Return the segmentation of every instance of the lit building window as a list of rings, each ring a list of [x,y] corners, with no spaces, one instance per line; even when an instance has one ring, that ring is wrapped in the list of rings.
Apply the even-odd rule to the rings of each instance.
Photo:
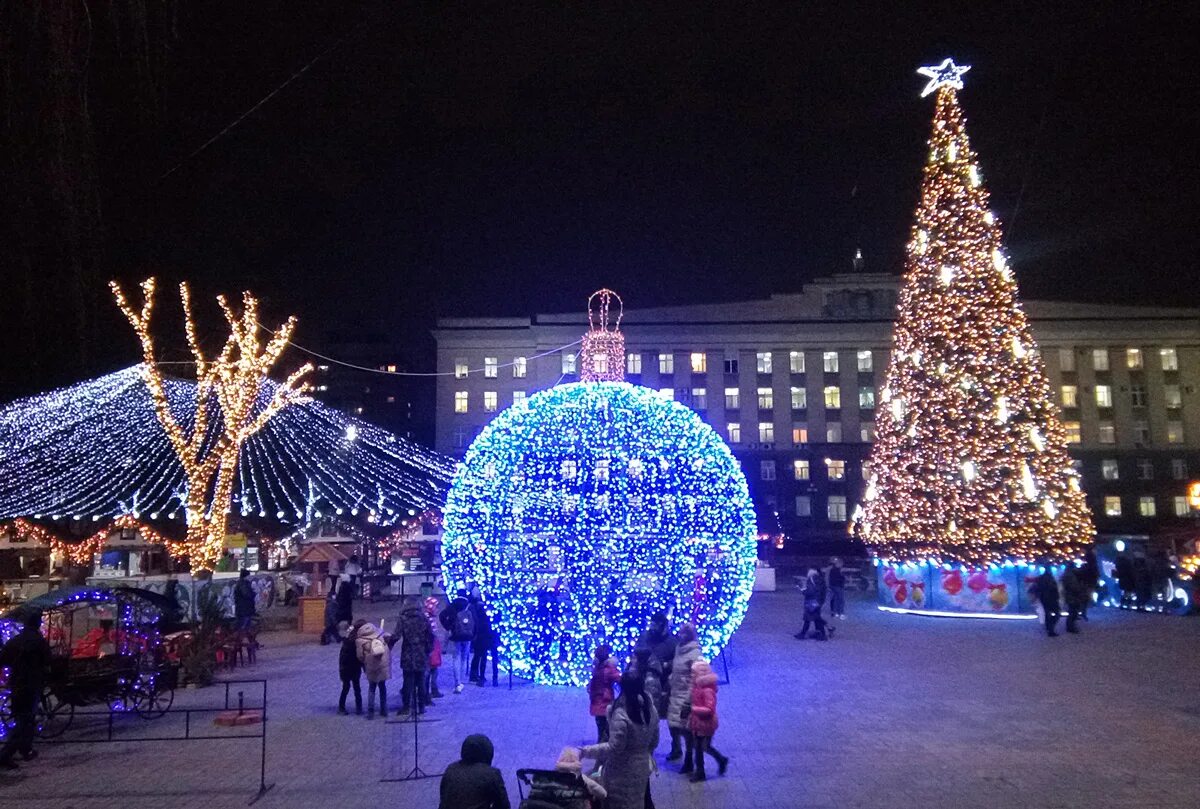
[[[1109,353],[1107,348],[1101,349],[1093,349],[1092,354],[1093,367],[1097,371],[1109,371]]]
[[[512,396],[513,405],[519,405],[524,403],[527,399],[527,395],[525,391],[519,390],[514,390]]]
[[[527,375],[527,358],[522,356],[514,358],[512,369],[512,374],[514,378],[525,378]]]
[[[1077,444],[1081,443],[1081,427],[1079,421],[1064,421],[1063,426],[1066,440],[1068,444]]]
[[[1138,470],[1138,480],[1153,480],[1154,476],[1154,466],[1152,460],[1148,458],[1139,458],[1136,463]]]
[[[802,480],[806,481],[810,479],[810,462],[806,459],[795,459],[793,462],[793,475],[795,480]]]
[[[706,354],[703,352],[692,352],[690,355],[690,365],[692,373],[699,374],[707,373],[707,367]]]
[[[674,357],[673,353],[659,353],[658,357],[659,371],[660,374],[673,374],[674,370]]]
[[[859,389],[859,408],[869,410],[875,408],[875,389],[872,387],[863,387]]]
[[[388,364],[386,367],[386,371],[389,373],[397,373],[397,366],[394,364]]]
[[[845,465],[845,461],[838,459],[826,459],[827,478],[831,481],[844,481],[846,476]]]
[[[1103,459],[1101,462],[1101,473],[1104,480],[1114,481],[1119,479],[1119,467],[1117,459]]]
[[[484,412],[492,413],[496,412],[498,404],[498,395],[496,391],[485,391],[483,394],[483,406]]]
[[[1178,495],[1173,497],[1173,507],[1174,515],[1178,517],[1184,517],[1189,516],[1190,512],[1187,497]]]
[[[806,425],[802,424],[794,424],[792,431],[792,443],[795,445],[800,445],[808,443],[808,433]]]
[[[1119,496],[1106,496],[1104,499],[1104,510],[1105,516],[1112,517],[1120,517],[1122,512],[1121,501]]]
[[[826,426],[826,440],[830,443],[840,443],[843,439],[842,423],[838,422],[829,422]]]
[[[847,504],[845,496],[835,495],[830,495],[827,501],[827,517],[830,522],[841,523],[847,521]]]
[[[592,356],[593,372],[597,377],[602,376],[608,373],[608,355],[603,353],[597,353]]]
[[[1143,369],[1143,354],[1141,349],[1137,348],[1126,348],[1126,364],[1129,369]]]
[[[1180,386],[1176,384],[1170,384],[1163,387],[1165,404],[1167,409],[1180,409],[1182,406],[1182,395]]]
[[[1152,517],[1156,516],[1156,502],[1154,496],[1141,496],[1139,499],[1139,514],[1143,517]]]
[[[870,480],[870,462],[865,460],[861,464],[861,475],[864,480]]]
[[[1115,429],[1113,422],[1109,421],[1103,421],[1098,424],[1098,441],[1102,444],[1113,444],[1116,442]]]
[[[728,439],[730,443],[740,443],[741,439],[740,427],[740,423],[735,422],[731,422],[726,425]]]
[[[1063,385],[1061,388],[1061,398],[1062,406],[1066,408],[1073,408],[1078,407],[1078,389],[1076,385]]]
[[[561,354],[561,373],[565,375],[576,374],[576,353],[565,352]]]
[[[791,373],[796,374],[801,374],[805,373],[805,356],[803,351],[789,351],[789,368]]]
[[[692,388],[692,405],[695,410],[706,410],[706,388]]]
[[[1178,371],[1178,358],[1176,348],[1170,347],[1164,347],[1159,350],[1160,355],[1162,370],[1167,371]]]
[[[1112,408],[1112,387],[1109,385],[1095,385],[1095,398],[1097,407],[1102,408]]]
[[[386,402],[389,403],[394,403],[396,402],[396,398],[394,395],[390,395],[386,397]]]
[[[1182,444],[1184,440],[1183,422],[1171,420],[1167,422],[1167,444]]]
[[[875,440],[875,426],[874,422],[862,422],[860,425],[860,440],[864,443],[873,443]]]
[[[1070,348],[1060,348],[1058,351],[1060,370],[1067,372],[1072,372],[1076,370],[1074,349]]]
[[[826,386],[824,389],[824,404],[827,409],[840,409],[841,404],[840,397],[840,388],[836,386]]]
[[[456,391],[454,395],[454,412],[459,414],[468,413],[468,391]]]
[[[494,357],[484,357],[484,374],[485,378],[496,378],[498,375],[498,358]]]
[[[839,354],[835,351],[825,351],[823,354],[823,368],[825,373],[837,373],[839,370]]]
[[[731,410],[740,408],[740,400],[739,389],[735,387],[729,387],[724,389],[725,408]]]
[[[1184,480],[1187,476],[1187,464],[1184,458],[1173,458],[1171,461],[1171,470],[1172,478],[1176,480]]]
[[[761,387],[756,390],[759,410],[769,410],[773,408],[773,393],[772,388],[766,387]]]
[[[468,376],[469,372],[468,361],[464,358],[455,358],[455,378],[464,378]]]
[[[811,501],[809,496],[801,495],[795,496],[795,506],[796,516],[801,517],[807,517],[811,516]]]
[[[758,373],[763,374],[768,374],[772,373],[772,354],[769,352],[756,352],[756,368]]]
[[[871,350],[859,350],[856,355],[857,363],[857,368],[859,372],[871,372],[873,369],[873,356]]]
[[[760,422],[758,425],[758,441],[765,443],[772,443],[774,440],[774,426],[772,422]]]
[[[1139,420],[1134,422],[1133,426],[1134,440],[1135,445],[1140,446],[1149,446],[1151,439],[1150,424],[1144,420]]]
[[[804,410],[807,406],[807,402],[806,389],[802,387],[791,387],[790,392],[791,408],[794,410]]]
[[[636,352],[629,352],[626,357],[626,373],[634,375],[642,373],[642,357],[640,353]]]
[[[776,464],[774,460],[762,460],[760,463],[760,473],[762,481],[772,481],[776,480]]]

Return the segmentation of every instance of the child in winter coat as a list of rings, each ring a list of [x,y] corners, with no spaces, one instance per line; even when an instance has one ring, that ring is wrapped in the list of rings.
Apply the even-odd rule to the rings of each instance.
[[[387,717],[387,681],[390,677],[391,663],[391,647],[394,642],[392,636],[383,633],[372,623],[364,623],[359,629],[356,636],[357,657],[362,664],[368,683],[368,695],[367,720],[373,719],[376,693],[378,690],[381,717]]]
[[[680,773],[685,774],[693,772],[693,744],[685,712],[689,704],[692,681],[692,665],[701,657],[696,632],[692,624],[685,624],[678,629],[675,653],[671,664],[667,705],[667,720],[672,742],[668,761],[676,760],[682,756],[684,760]],[[680,741],[684,742],[685,750],[680,752]]]
[[[729,760],[712,746],[712,739],[718,727],[717,702],[717,676],[707,661],[700,659],[692,664],[692,684],[690,693],[691,707],[688,719],[688,729],[693,738],[695,761],[695,770],[690,780],[694,782],[706,780],[704,761],[704,754],[711,755],[718,764],[719,774],[725,774]]]
[[[357,652],[357,643],[356,632],[365,624],[365,620],[359,619],[348,630],[340,650],[339,659],[339,674],[342,685],[339,701],[338,714],[347,716],[346,701],[349,691],[353,686],[356,708],[356,714],[362,715],[362,698],[360,680],[363,668]]]
[[[433,647],[430,653],[426,692],[429,700],[443,697],[438,686],[438,675],[442,662],[444,649],[449,637],[449,633],[442,625],[439,619],[438,600],[432,596],[425,599],[425,612],[433,633]]]
[[[595,651],[592,676],[588,686],[589,704],[589,714],[595,718],[598,736],[597,744],[601,744],[608,740],[608,725],[607,710],[615,699],[614,686],[620,679],[620,673],[612,656],[612,648],[607,644],[601,644]]]

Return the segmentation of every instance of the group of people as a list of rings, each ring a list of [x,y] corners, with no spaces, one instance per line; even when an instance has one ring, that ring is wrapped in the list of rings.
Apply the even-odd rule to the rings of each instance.
[[[363,619],[348,621],[341,617],[335,631],[342,639],[339,660],[340,694],[337,711],[344,716],[349,713],[345,702],[353,689],[356,714],[362,714],[361,677],[365,675],[368,686],[366,719],[374,719],[377,695],[381,717],[388,716],[387,684],[391,677],[395,646],[400,646],[397,656],[402,675],[400,712],[419,715],[443,695],[438,681],[444,662],[450,666],[454,684],[452,693],[461,694],[467,681],[481,687],[486,685],[487,658],[491,657],[493,686],[498,685],[498,639],[487,610],[476,591],[462,591],[442,610],[436,597],[404,599],[394,633]]]
[[[1142,611],[1152,609],[1155,600],[1169,590],[1173,569],[1177,564],[1177,559],[1173,565],[1171,557],[1161,552],[1149,556],[1140,552],[1130,555],[1121,551],[1115,561],[1115,579],[1120,592],[1118,606],[1123,609],[1132,609]]]
[[[1066,631],[1073,634],[1079,632],[1078,623],[1080,619],[1087,621],[1087,610],[1093,593],[1098,583],[1099,577],[1094,555],[1089,554],[1082,565],[1066,564],[1060,580],[1056,579],[1049,563],[1043,566],[1042,571],[1029,588],[1030,595],[1037,600],[1042,610],[1045,630],[1049,637],[1058,637],[1056,629],[1065,603],[1066,611]]]
[[[825,603],[828,598],[831,614],[834,618],[845,619],[845,586],[846,580],[841,560],[835,557],[831,560],[831,564],[826,574],[822,574],[821,570],[814,566],[808,568],[805,578],[801,586],[804,600],[802,629],[793,636],[801,640],[807,638],[811,626],[814,631],[814,640],[825,641],[833,634],[835,628],[827,624],[822,614]]]

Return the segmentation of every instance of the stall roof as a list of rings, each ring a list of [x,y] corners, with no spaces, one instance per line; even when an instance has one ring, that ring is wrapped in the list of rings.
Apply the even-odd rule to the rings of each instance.
[[[161,610],[169,610],[175,606],[167,596],[142,588],[72,585],[40,595],[18,605],[0,617],[4,620],[15,622],[23,622],[27,617],[60,607],[71,602],[83,603],[89,601],[88,595],[103,593],[115,596],[123,595],[146,601]]]

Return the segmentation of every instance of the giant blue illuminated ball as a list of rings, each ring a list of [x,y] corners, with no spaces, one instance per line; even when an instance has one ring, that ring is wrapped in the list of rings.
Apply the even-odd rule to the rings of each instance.
[[[447,590],[478,584],[499,631],[504,655],[518,674],[546,684],[583,684],[588,680],[594,648],[601,643],[611,644],[619,661],[626,659],[654,611],[669,611],[676,626],[687,620],[697,625],[702,650],[712,658],[725,644],[744,618],[754,580],[757,536],[752,506],[742,469],[721,437],[690,409],[652,390],[622,382],[587,382],[556,386],[500,413],[472,443],[452,484],[445,510],[443,557]]]

